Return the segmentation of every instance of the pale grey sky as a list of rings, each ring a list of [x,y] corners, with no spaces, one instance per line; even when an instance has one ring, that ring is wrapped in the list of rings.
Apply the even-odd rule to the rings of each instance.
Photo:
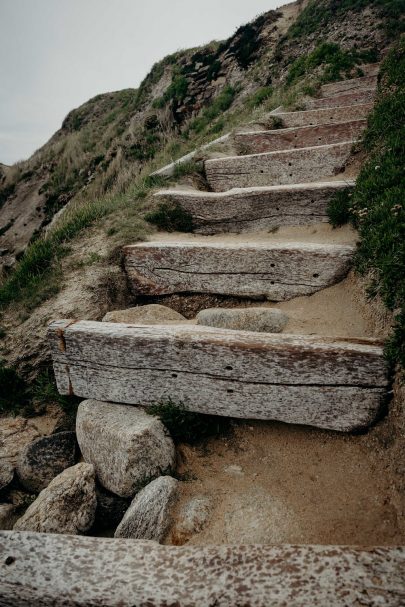
[[[174,51],[229,37],[237,27],[253,19],[256,15],[284,4],[281,0],[26,0],[0,0],[0,162],[8,164],[27,157],[47,140],[60,126],[63,119],[69,111],[99,93],[137,86],[155,62]]]

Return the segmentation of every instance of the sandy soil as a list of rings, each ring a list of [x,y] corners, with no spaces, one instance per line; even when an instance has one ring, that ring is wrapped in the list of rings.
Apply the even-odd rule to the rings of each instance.
[[[204,530],[188,538],[190,544],[239,543],[286,543],[357,544],[364,545],[404,543],[405,533],[400,531],[397,510],[391,499],[391,480],[387,472],[387,463],[381,453],[376,450],[369,436],[349,436],[279,423],[250,422],[236,424],[230,435],[210,441],[202,447],[181,446],[179,471],[194,480],[183,483],[179,508],[193,496],[204,495],[210,497],[213,509]],[[169,534],[168,543],[172,540]]]

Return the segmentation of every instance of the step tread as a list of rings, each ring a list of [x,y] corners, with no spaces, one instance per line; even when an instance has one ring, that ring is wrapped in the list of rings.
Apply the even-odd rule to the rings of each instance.
[[[284,111],[278,111],[268,115],[268,119],[272,117],[278,117],[286,123],[287,127],[307,126],[312,124],[328,124],[331,122],[338,122],[366,117],[373,107],[373,103],[367,103],[355,104],[346,105],[334,108],[327,108],[300,110],[292,112]]]
[[[244,154],[259,153],[277,151],[284,151],[294,149],[300,149],[308,147],[317,147],[321,145],[331,145],[353,139],[358,138],[366,127],[367,123],[367,119],[359,119],[351,121],[334,122],[318,125],[309,125],[298,127],[293,127],[271,130],[263,130],[236,132],[233,137],[236,146],[240,154]]]
[[[384,607],[398,607],[404,600],[403,581],[405,562],[405,549],[398,547],[369,547],[270,545],[226,546],[165,546],[143,541],[107,538],[1,531],[0,546],[3,554],[14,558],[13,566],[2,567],[0,575],[0,593],[5,605],[47,605],[75,604],[114,607],[118,605],[247,605],[281,607],[301,607],[305,605],[315,607],[340,607],[344,605],[355,605],[360,597],[366,597],[364,603],[371,605],[376,592],[382,598],[379,604]],[[87,578],[83,584],[84,571]]]
[[[376,94],[376,89],[373,87],[368,89],[362,89],[355,92],[347,92],[327,97],[322,97],[318,99],[313,99],[306,102],[306,107],[309,109],[336,108],[351,104],[355,105],[357,104],[361,104],[368,101],[373,101]]]
[[[330,91],[331,93],[339,90],[344,91],[351,90],[356,88],[360,90],[364,88],[376,88],[377,84],[377,76],[370,75],[372,76],[364,76],[356,78],[343,80],[335,82],[327,83],[321,86],[321,91],[324,96]]]
[[[150,242],[124,247],[124,261],[129,283],[135,293],[149,296],[178,293],[205,293],[269,299],[275,301],[282,301],[303,295],[308,295],[333,284],[344,278],[351,266],[352,257],[356,247],[352,245],[343,245],[300,242],[225,242],[214,241],[208,237],[196,239],[180,242]]]
[[[206,177],[211,188],[215,191],[225,191],[235,187],[263,186],[287,184],[302,182],[313,182],[315,177],[325,182],[330,176],[338,174],[343,168],[351,152],[353,145],[359,140],[352,140],[338,143],[287,150],[249,154],[242,156],[232,155],[205,161]]]
[[[163,398],[175,398],[184,403],[189,410],[231,417],[269,419],[345,431],[366,426],[372,422],[378,413],[387,385],[387,371],[381,343],[374,339],[331,338],[301,335],[256,333],[190,325],[134,325],[88,321],[61,320],[51,324],[48,333],[58,387],[61,394],[72,393],[79,397],[146,406]]]
[[[222,192],[214,192],[189,189],[164,189],[155,192],[154,197],[162,197],[169,196],[182,198],[191,197],[213,199],[211,200],[226,198],[230,196],[239,196],[243,197],[247,194],[256,194],[272,192],[306,191],[316,189],[331,188],[340,189],[355,185],[355,180],[337,181],[329,181],[311,182],[295,184],[290,184],[270,186],[261,186],[245,188],[235,188]]]

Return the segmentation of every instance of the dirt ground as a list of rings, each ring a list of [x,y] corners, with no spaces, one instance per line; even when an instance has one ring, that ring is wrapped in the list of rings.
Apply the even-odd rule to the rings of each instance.
[[[211,499],[212,509],[204,530],[189,537],[189,544],[278,543],[349,544],[367,545],[404,544],[405,538],[396,505],[392,499],[392,478],[387,469],[388,463],[382,448],[377,450],[372,436],[347,436],[308,428],[268,422],[236,423],[229,435],[210,440],[202,447],[181,446],[179,472],[192,480],[182,483],[179,509],[192,497],[203,495]],[[168,544],[173,540],[169,535]]]

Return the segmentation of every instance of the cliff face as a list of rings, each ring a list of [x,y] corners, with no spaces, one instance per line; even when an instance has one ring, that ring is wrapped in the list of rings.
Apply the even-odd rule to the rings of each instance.
[[[230,109],[240,108],[257,92],[284,81],[292,62],[313,50],[321,40],[336,43],[346,52],[368,53],[367,59],[378,58],[392,37],[393,17],[383,0],[368,2],[349,0],[339,3],[334,0],[300,1],[266,13],[239,29],[225,42],[214,42],[202,47],[176,53],[155,64],[139,88],[99,95],[68,114],[59,131],[29,159],[12,167],[0,167],[0,268],[11,268],[23,253],[28,243],[45,229],[56,214],[73,200],[88,200],[124,190],[146,165],[158,167],[164,150],[164,160],[175,159],[183,150],[192,149],[196,139],[212,139],[224,129],[222,115]],[[401,0],[395,0],[390,5],[394,10]]]

